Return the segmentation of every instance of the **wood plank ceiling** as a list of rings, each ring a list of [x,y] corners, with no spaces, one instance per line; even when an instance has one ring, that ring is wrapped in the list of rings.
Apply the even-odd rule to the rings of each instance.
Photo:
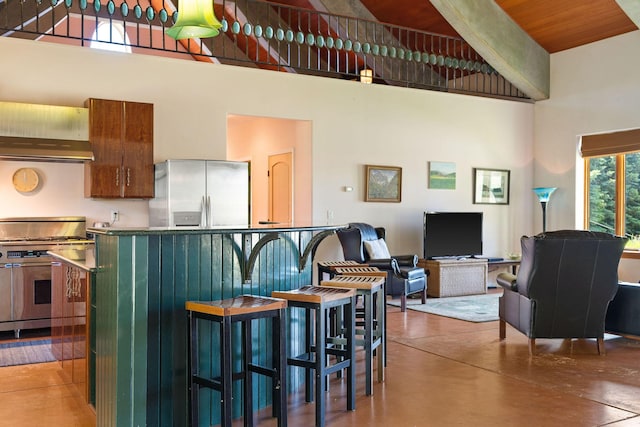
[[[636,26],[623,11],[614,0],[495,0],[498,5],[526,32],[550,54],[632,31],[637,30]],[[459,36],[456,32],[431,4],[428,0],[359,0],[379,21],[445,35]],[[314,0],[273,0],[273,2],[305,8],[313,8]]]

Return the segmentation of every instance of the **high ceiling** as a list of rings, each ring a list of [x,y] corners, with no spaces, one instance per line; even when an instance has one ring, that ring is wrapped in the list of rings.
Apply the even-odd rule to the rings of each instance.
[[[179,0],[127,0],[132,6],[122,0],[93,2],[107,6],[86,8],[86,0],[53,1],[29,0],[0,0],[0,35],[35,39],[54,38],[58,41],[83,43],[95,36],[95,26],[107,19],[117,20],[126,17],[128,38],[134,48],[148,49],[162,55],[177,55],[188,52],[194,60],[351,79],[360,79],[359,70],[367,67],[374,72],[374,82],[440,90],[464,91],[487,95],[543,100],[550,97],[550,54],[637,30],[640,25],[640,0],[262,0],[213,0],[216,14],[227,26],[222,37],[181,40],[177,43],[164,33],[165,22]],[[370,20],[392,25],[369,25]],[[135,17],[127,13],[129,7],[133,8]],[[435,33],[446,37],[430,36]],[[119,43],[108,39],[106,43]]]
[[[550,54],[639,29],[614,0],[495,0],[498,5],[526,32]],[[459,36],[456,32],[428,0],[360,0],[360,3],[372,13],[378,21],[445,35]],[[323,0],[273,0],[273,2],[291,5],[304,8],[316,8]],[[347,3],[355,3],[351,0]],[[330,2],[324,1],[325,5]]]

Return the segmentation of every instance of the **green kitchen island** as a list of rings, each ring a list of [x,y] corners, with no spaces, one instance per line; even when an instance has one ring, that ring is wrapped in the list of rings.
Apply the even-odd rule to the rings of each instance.
[[[187,300],[218,300],[244,294],[270,296],[272,291],[295,289],[312,283],[312,261],[318,243],[343,226],[304,226],[273,224],[245,227],[189,228],[89,228],[96,240],[96,408],[97,426],[187,426],[188,413],[187,342],[187,314],[184,307]],[[217,332],[202,326],[200,346],[206,351],[200,354],[201,372],[215,377],[219,374],[217,358],[218,341]],[[219,399],[216,392],[202,390],[200,416],[203,426],[219,423]],[[254,331],[254,358],[268,363],[269,353],[260,349],[270,348],[271,332],[266,323],[258,323]],[[291,313],[291,320],[288,325],[287,347],[295,352],[305,327],[302,314]],[[272,404],[269,380],[256,380],[253,385],[259,389],[253,404],[258,408]],[[303,376],[289,368],[289,390],[301,386]],[[239,386],[234,392],[234,414],[241,409],[241,391]]]

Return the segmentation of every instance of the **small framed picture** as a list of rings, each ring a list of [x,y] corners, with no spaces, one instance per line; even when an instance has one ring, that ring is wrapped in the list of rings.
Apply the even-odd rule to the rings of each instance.
[[[429,189],[445,189],[456,190],[456,164],[452,162],[447,162],[429,161],[428,186]]]
[[[474,168],[474,189],[473,204],[509,204],[510,170],[501,170]]]
[[[402,169],[400,167],[386,166],[365,165],[365,202],[401,202]]]

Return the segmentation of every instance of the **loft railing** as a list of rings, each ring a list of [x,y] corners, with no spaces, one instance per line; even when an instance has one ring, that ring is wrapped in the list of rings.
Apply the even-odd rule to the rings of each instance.
[[[98,40],[112,47],[126,48],[135,53],[143,53],[297,73],[356,80],[370,72],[373,83],[523,100],[530,100],[527,96],[506,80],[462,39],[434,34],[403,27],[328,13],[296,8],[265,1],[247,0],[232,1],[214,0],[214,10],[223,27],[220,34],[213,38],[176,41],[165,34],[165,29],[171,27],[177,18],[176,8],[169,0],[0,0],[0,35],[46,41],[89,46]]]

